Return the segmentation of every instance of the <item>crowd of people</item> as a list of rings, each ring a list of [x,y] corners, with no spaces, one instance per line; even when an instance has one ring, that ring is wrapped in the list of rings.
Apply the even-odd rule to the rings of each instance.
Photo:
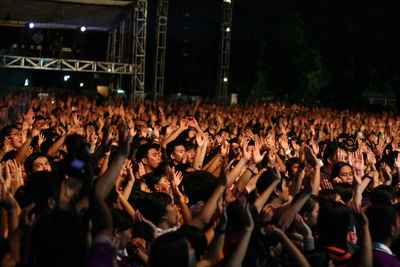
[[[400,121],[395,114],[342,111],[328,109],[269,104],[220,106],[214,104],[152,101],[147,100],[141,103],[118,99],[106,99],[72,96],[36,98],[25,93],[3,96],[0,101],[0,232],[0,266],[85,266],[90,267],[121,266],[399,266],[400,244],[398,240],[400,232],[399,176],[400,170]]]

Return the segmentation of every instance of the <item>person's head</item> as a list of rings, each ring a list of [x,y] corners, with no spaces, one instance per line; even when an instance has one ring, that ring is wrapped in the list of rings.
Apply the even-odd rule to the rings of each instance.
[[[346,183],[335,183],[334,185],[334,189],[337,191],[340,196],[342,201],[346,204],[351,200],[353,196],[354,186],[350,184]]]
[[[157,172],[153,172],[149,173],[142,177],[146,184],[148,188],[149,189],[153,192],[161,192],[168,193],[171,187],[170,183],[166,176],[163,173],[155,171]]]
[[[312,227],[316,225],[317,223],[318,216],[319,210],[319,204],[316,196],[312,195],[306,202],[303,206],[299,213],[302,217],[304,221],[307,225]],[[292,200],[295,201],[295,198]]]
[[[122,210],[113,209],[112,211],[112,215],[114,231],[114,235],[119,241],[119,249],[125,249],[127,246],[128,241],[132,238],[133,224],[132,218],[131,217],[128,213]]]
[[[195,253],[196,260],[200,260],[202,256],[207,249],[207,240],[205,235],[203,231],[194,226],[188,225],[182,225],[178,230],[179,232],[183,234],[186,239],[190,242],[192,248],[194,249]]]
[[[184,193],[188,196],[189,200],[189,205],[193,205],[200,201],[206,202],[211,195],[214,191],[217,185],[217,180],[211,173],[204,171],[194,171],[185,175],[181,184],[184,188]]]
[[[143,164],[148,172],[153,171],[156,169],[161,162],[161,156],[159,150],[159,145],[151,143],[148,143],[140,145],[136,153],[136,159],[137,163],[143,163]]]
[[[0,144],[2,144],[2,146],[4,142],[8,142],[11,146],[13,149],[17,149],[21,147],[22,145],[22,133],[20,129],[15,125],[9,125],[0,130]]]
[[[368,207],[365,213],[368,219],[369,223],[369,227],[372,241],[376,242],[380,242],[386,244],[390,246],[391,242],[399,237],[400,223],[398,214],[396,210],[393,206],[387,205],[372,205]]]
[[[196,266],[196,261],[194,255],[194,251],[191,246],[190,243],[181,232],[176,231],[174,232],[168,233],[160,236],[156,238],[151,247],[149,255],[149,259],[148,266],[153,267],[162,267],[166,266],[183,267],[192,267]]]
[[[317,232],[319,237],[319,241],[321,245],[326,246],[337,246],[341,248],[346,249],[347,238],[347,234],[349,229],[352,217],[351,213],[345,205],[338,202],[328,201],[323,204],[321,204],[318,216],[317,225]]]
[[[196,151],[195,146],[194,147],[193,143],[187,141],[183,143],[185,144],[184,145],[187,156],[187,162],[189,163],[193,163]]]
[[[296,157],[295,157],[288,159],[285,164],[288,172],[289,178],[290,178],[294,177],[297,173],[299,169],[300,163],[300,159]]]
[[[184,156],[186,151],[184,146],[183,143],[178,140],[175,140],[167,144],[167,149],[166,149],[169,159],[175,164],[183,163]]]
[[[282,179],[281,181],[276,187],[271,195],[269,200],[278,199],[283,203],[287,202],[289,199],[289,189],[288,187],[285,179]],[[269,169],[261,175],[256,184],[256,191],[259,195],[263,193],[272,183],[274,180],[273,176],[274,176],[271,169]]]
[[[392,205],[395,198],[395,188],[391,186],[387,185],[380,185],[372,190],[369,195],[371,204],[380,205]]]
[[[354,180],[354,176],[353,169],[348,163],[342,162],[338,162],[333,165],[333,166],[331,174],[331,181],[335,183],[344,183],[353,184]]]
[[[339,150],[346,150],[345,146],[343,144],[335,142],[332,142],[327,144],[324,151],[322,160],[323,160],[324,165],[330,165],[330,166],[337,162],[337,154]]]
[[[48,157],[44,154],[39,152],[31,154],[24,162],[25,172],[29,175],[35,172],[44,171],[52,172],[52,167]]]
[[[177,211],[176,207],[173,205],[173,201],[169,195],[164,193],[157,192],[145,196],[144,198],[138,201],[137,205],[139,210],[143,215],[147,219],[157,226],[161,226],[162,225],[168,229],[169,228],[176,226],[177,222],[178,222]]]

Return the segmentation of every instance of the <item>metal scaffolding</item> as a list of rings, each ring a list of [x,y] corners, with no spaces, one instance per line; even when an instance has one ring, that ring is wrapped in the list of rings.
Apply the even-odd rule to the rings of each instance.
[[[143,101],[145,94],[145,71],[146,53],[147,21],[147,7],[148,5],[147,0],[138,0],[136,7],[134,8],[133,31],[133,58],[134,70],[132,78],[133,92],[132,96],[134,100]]]
[[[155,101],[163,97],[164,91],[165,67],[166,48],[167,36],[168,13],[168,9],[169,1],[167,0],[159,0],[157,6],[157,26],[156,49],[154,69],[153,97]]]
[[[219,104],[224,105],[228,104],[228,97],[229,75],[230,50],[232,19],[232,4],[231,0],[223,0],[222,7],[221,30],[220,50],[219,63],[218,83],[217,94],[217,100]]]
[[[0,67],[9,68],[38,69],[36,70],[48,70],[65,71],[84,72],[105,73],[112,74],[132,74],[135,67],[131,64],[110,62],[90,61],[86,60],[64,59],[44,58],[30,57],[18,56],[0,55]]]
[[[119,63],[123,63],[126,59],[126,50],[125,52],[126,42],[127,38],[125,37],[127,29],[126,28],[127,22],[127,18],[120,23],[119,27],[114,29],[108,33],[107,57],[107,61]],[[122,88],[122,84],[123,76],[120,74],[115,77],[111,82],[110,87],[111,90],[115,91]]]

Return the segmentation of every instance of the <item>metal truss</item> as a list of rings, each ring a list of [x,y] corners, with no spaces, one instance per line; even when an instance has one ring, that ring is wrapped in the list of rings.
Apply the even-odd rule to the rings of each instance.
[[[133,64],[135,67],[133,73],[132,79],[133,89],[133,98],[139,101],[143,101],[145,93],[145,68],[146,50],[147,12],[147,7],[148,5],[147,0],[138,0],[135,9],[134,7],[133,32]]]
[[[85,60],[65,59],[42,58],[17,56],[1,55],[0,58],[0,67],[9,68],[19,68],[28,69],[47,70],[66,71],[83,72],[106,73],[113,74],[134,74],[134,65],[130,64],[110,62],[89,61]]]
[[[164,91],[165,67],[166,48],[167,36],[168,13],[168,9],[169,1],[167,0],[159,0],[157,7],[157,28],[156,49],[155,62],[154,69],[154,75],[153,94],[154,100],[157,100],[163,97]]]
[[[232,1],[228,0],[223,0],[222,7],[221,34],[220,46],[219,65],[217,96],[218,103],[225,106],[228,102],[229,71],[230,55],[230,51],[232,19]]]

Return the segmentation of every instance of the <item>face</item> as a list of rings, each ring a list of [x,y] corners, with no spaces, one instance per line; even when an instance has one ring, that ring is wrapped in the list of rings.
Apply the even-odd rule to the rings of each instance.
[[[299,167],[299,163],[293,163],[290,167],[290,174],[295,175],[297,174]]]
[[[344,183],[352,184],[354,179],[353,172],[351,167],[346,165],[341,168],[339,174],[338,173],[338,178]]]
[[[8,136],[8,138],[10,141],[11,145],[15,146],[13,147],[16,148],[20,148],[22,145],[22,135],[21,131],[15,128],[13,128]]]
[[[162,192],[168,193],[169,192],[171,187],[170,183],[166,177],[164,176],[163,176],[155,187],[157,191]]]
[[[154,148],[150,148],[152,149],[149,149],[147,156],[144,163],[146,165],[151,169],[153,169],[153,170],[157,168],[161,161],[161,159],[159,151]]]
[[[189,163],[193,163],[196,151],[195,149],[190,149],[192,150],[187,151],[187,162]]]
[[[46,171],[51,172],[51,166],[47,158],[45,157],[40,157],[33,161],[33,166],[32,171],[33,173],[41,171]]]
[[[177,163],[182,163],[182,160],[186,151],[185,152],[185,147],[183,145],[179,145],[174,148],[174,152],[171,154],[171,158]]]
[[[119,250],[124,249],[126,248],[128,243],[132,238],[133,229],[131,228],[129,228],[123,231],[118,233],[119,237]]]
[[[316,203],[314,207],[314,208],[311,213],[306,215],[305,218],[305,222],[306,222],[308,226],[315,226],[317,224],[317,220],[319,211],[319,203]]]
[[[72,199],[79,191],[82,185],[83,184],[79,181],[75,179],[71,178],[68,179],[63,181],[61,185],[60,191],[59,204],[59,208],[62,210],[68,209],[70,205],[70,203]]]

